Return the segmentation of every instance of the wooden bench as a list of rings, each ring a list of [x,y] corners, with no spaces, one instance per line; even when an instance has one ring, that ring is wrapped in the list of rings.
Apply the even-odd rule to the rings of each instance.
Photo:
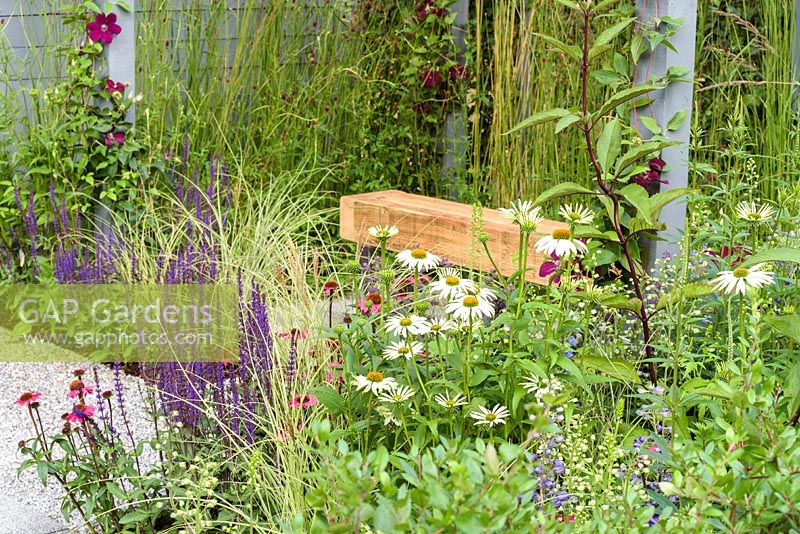
[[[398,251],[417,245],[460,266],[475,267],[487,272],[492,266],[480,243],[472,244],[471,228],[472,206],[447,200],[438,199],[393,190],[344,196],[340,200],[340,234],[343,239],[362,244],[376,245],[376,241],[368,233],[369,228],[376,225],[395,225],[401,232],[387,243],[388,249]],[[495,210],[483,208],[484,230],[490,237],[488,247],[502,275],[509,275],[516,271],[517,265],[514,257],[519,247],[519,228]],[[534,246],[538,238],[559,228],[568,228],[567,224],[544,219],[530,239],[527,280],[546,285],[548,280],[539,276],[539,266],[549,259],[534,251]],[[475,245],[478,249],[471,258],[471,249]],[[475,259],[479,259],[479,265],[471,265]]]

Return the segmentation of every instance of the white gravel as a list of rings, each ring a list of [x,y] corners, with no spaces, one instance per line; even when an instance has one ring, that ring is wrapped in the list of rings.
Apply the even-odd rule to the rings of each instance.
[[[0,484],[4,491],[0,495],[0,532],[11,534],[40,534],[60,532],[79,532],[81,523],[75,515],[70,522],[65,521],[59,509],[64,493],[56,480],[51,478],[47,487],[43,487],[34,469],[17,474],[17,468],[25,458],[18,451],[19,441],[33,437],[33,431],[27,410],[13,404],[21,393],[28,390],[42,393],[40,409],[44,425],[50,435],[59,432],[63,425],[61,415],[71,409],[72,404],[66,395],[72,370],[78,367],[87,367],[86,385],[94,386],[93,366],[62,363],[4,363],[0,364],[0,380],[4,385],[0,394],[0,406],[4,406],[4,417],[0,418]],[[138,386],[140,382],[138,378],[122,375],[125,386],[126,408],[134,435],[148,437],[151,433],[151,427]],[[113,389],[113,372],[109,366],[97,365],[101,389]],[[0,344],[3,337],[0,331]]]

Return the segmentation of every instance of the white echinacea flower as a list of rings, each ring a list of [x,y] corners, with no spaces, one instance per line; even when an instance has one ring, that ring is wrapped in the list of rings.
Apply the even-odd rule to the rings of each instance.
[[[397,258],[406,268],[422,271],[426,271],[435,268],[439,265],[440,261],[439,257],[421,248],[417,248],[413,249],[408,249],[398,253]]]
[[[772,206],[765,204],[759,206],[754,202],[741,201],[737,206],[736,211],[740,218],[750,223],[758,225],[761,224],[765,224],[771,221],[775,214],[775,210]]]
[[[488,299],[483,297],[479,294],[466,294],[456,299],[446,306],[445,311],[456,319],[464,322],[475,319],[481,319],[484,317],[492,317],[495,312],[495,305]]]
[[[441,406],[447,409],[452,409],[459,406],[466,405],[467,403],[462,393],[458,393],[454,396],[451,397],[449,392],[444,394],[439,394],[434,396],[434,400]]]
[[[577,204],[573,207],[570,203],[561,207],[559,210],[560,215],[571,225],[587,225],[592,223],[594,219],[594,214],[587,208],[581,204]]]
[[[765,285],[773,284],[774,280],[772,272],[762,270],[764,264],[757,264],[750,268],[739,268],[729,271],[720,271],[715,279],[711,281],[712,285],[718,290],[728,294],[744,294],[750,287],[759,288]]]
[[[402,337],[406,337],[410,335],[419,335],[426,334],[430,328],[429,322],[423,317],[412,314],[410,315],[395,315],[388,319],[386,323],[386,327],[387,332],[398,335]]]
[[[376,225],[368,229],[368,232],[371,236],[380,241],[384,241],[389,239],[399,234],[399,229],[395,226],[390,226]]]
[[[560,228],[553,231],[550,235],[546,235],[539,239],[534,247],[536,251],[549,256],[554,255],[560,258],[577,255],[580,253],[585,253],[589,250],[584,243],[576,239],[572,239],[572,232],[568,229],[564,228]]]
[[[476,420],[475,425],[481,425],[485,424],[491,427],[504,424],[506,418],[511,414],[504,406],[497,404],[492,409],[488,409],[484,406],[480,406],[476,411],[470,413],[470,417]]]
[[[424,351],[424,346],[420,343],[415,341],[409,344],[404,342],[395,342],[391,343],[384,349],[383,354],[384,358],[388,360],[395,360],[401,357],[403,357],[409,360],[423,353]]]
[[[353,384],[358,391],[370,392],[376,395],[383,391],[397,386],[397,383],[394,378],[388,377],[384,377],[383,373],[378,371],[371,371],[364,375],[359,375],[354,378]]]
[[[476,284],[471,280],[461,277],[457,269],[451,268],[441,269],[439,274],[439,278],[433,282],[429,284],[429,288],[432,293],[442,298],[449,299],[460,294],[472,291],[476,289]]]
[[[398,385],[391,388],[388,388],[384,391],[380,393],[378,397],[380,401],[388,403],[399,404],[403,403],[413,397],[415,392],[411,387],[403,385]]]
[[[512,220],[515,224],[519,225],[521,230],[528,232],[533,232],[538,224],[543,220],[540,207],[536,206],[530,201],[518,199],[512,202],[510,208],[501,208],[497,210],[506,218]]]

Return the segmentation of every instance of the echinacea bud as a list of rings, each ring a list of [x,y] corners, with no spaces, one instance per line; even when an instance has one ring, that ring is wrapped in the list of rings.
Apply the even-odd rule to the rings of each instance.
[[[360,263],[356,260],[350,260],[344,265],[344,270],[348,273],[352,274],[356,274],[361,272],[361,267]]]
[[[27,443],[23,440],[20,440],[18,443],[18,448],[21,449],[25,448],[26,444]]]
[[[428,300],[421,300],[414,303],[413,308],[415,313],[422,315],[426,314],[430,307]]]
[[[483,244],[487,243],[488,242],[490,238],[488,233],[481,231],[478,236],[478,240]]]
[[[37,409],[40,407],[40,403],[38,402],[32,402],[30,405],[31,409]]]
[[[348,314],[343,317],[343,323],[348,324],[348,325],[352,323],[352,319],[350,315]]]
[[[391,269],[383,269],[378,273],[382,284],[392,284],[396,277],[396,272]]]
[[[112,392],[109,390],[107,390],[102,393],[102,397],[105,399],[110,399],[112,396]]]

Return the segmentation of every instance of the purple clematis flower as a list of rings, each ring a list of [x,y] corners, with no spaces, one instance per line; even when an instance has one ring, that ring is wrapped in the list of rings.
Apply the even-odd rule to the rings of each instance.
[[[423,86],[427,88],[437,88],[444,81],[440,73],[434,70],[425,70],[422,74],[422,78]]]
[[[100,41],[106,45],[110,44],[115,36],[121,33],[121,27],[116,23],[117,15],[113,13],[107,14],[100,13],[96,15],[95,20],[86,24],[86,30],[89,35],[89,39],[94,42]]]
[[[120,131],[111,133],[111,131],[105,135],[105,144],[110,147],[117,144],[122,145],[125,143],[125,133]]]
[[[107,79],[105,83],[105,91],[110,94],[112,94],[115,92],[124,93],[125,89],[125,85],[121,82],[115,82],[111,79]]]

